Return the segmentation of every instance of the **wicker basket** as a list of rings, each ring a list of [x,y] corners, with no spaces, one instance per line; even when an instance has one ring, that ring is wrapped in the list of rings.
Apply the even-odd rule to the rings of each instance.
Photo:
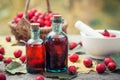
[[[17,26],[18,25],[12,22],[14,21],[10,21],[8,24],[11,30],[11,32],[15,37],[18,42],[22,41],[21,40],[25,41],[29,41],[27,40],[30,39],[30,23],[28,21],[28,24],[29,26],[26,28],[22,26],[18,28]],[[40,36],[43,40],[44,41],[49,32],[52,30],[52,27],[47,27],[43,26],[45,27],[40,27]],[[66,31],[67,27],[67,23],[65,21],[62,28],[62,30],[66,33],[67,33],[67,29]],[[48,12],[50,12],[50,8],[49,1],[47,0],[47,4]],[[25,6],[27,7],[30,5]],[[27,12],[27,9],[26,10]]]
[[[16,26],[17,25],[11,22],[9,22],[9,26],[11,30],[11,32],[15,37],[18,42],[21,40],[28,41],[26,40],[30,39],[30,32],[27,32],[27,30],[23,28],[21,28],[21,31],[17,30]],[[51,30],[52,32],[52,27],[40,27],[40,39],[41,37],[44,41],[46,37]],[[67,25],[68,27],[67,23],[64,23],[62,29],[66,34],[67,32]],[[29,29],[30,31],[30,28]]]

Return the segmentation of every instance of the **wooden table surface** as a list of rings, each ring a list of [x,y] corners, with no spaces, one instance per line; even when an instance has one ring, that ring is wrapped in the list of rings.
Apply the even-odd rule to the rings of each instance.
[[[106,72],[103,74],[97,74],[97,72],[91,72],[88,74],[77,74],[79,75],[75,78],[71,80],[120,80],[120,74],[108,72]],[[28,74],[30,73],[25,74],[13,75],[8,74],[4,72],[4,68],[5,68],[3,63],[1,61],[0,63],[0,72],[2,72],[6,74],[7,78],[7,80],[35,80],[35,77],[39,75],[40,74]],[[79,42],[80,40],[80,35],[70,35],[68,36],[70,41],[74,41]],[[44,80],[60,80],[58,79],[44,78],[46,79]]]

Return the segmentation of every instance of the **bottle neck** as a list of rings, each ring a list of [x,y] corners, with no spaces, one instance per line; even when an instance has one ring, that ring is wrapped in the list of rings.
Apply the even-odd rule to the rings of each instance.
[[[62,23],[53,23],[52,26],[52,31],[59,33],[62,32]]]
[[[40,29],[36,30],[35,30],[31,28],[30,31],[31,29],[31,38],[35,40],[40,39]]]

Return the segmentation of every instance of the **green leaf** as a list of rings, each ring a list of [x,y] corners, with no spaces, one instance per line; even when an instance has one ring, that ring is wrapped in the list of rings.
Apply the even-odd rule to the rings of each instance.
[[[117,72],[118,73],[119,72],[120,74],[120,53],[113,53],[115,54],[111,54],[110,56],[115,62],[117,66],[115,71],[112,72]]]
[[[19,62],[14,61],[12,62],[6,66],[5,70],[10,73],[12,74],[21,73],[27,73],[26,69],[26,65],[24,64],[19,63]]]
[[[70,54],[75,53],[75,52],[79,54],[81,54],[85,53],[85,51],[83,47],[79,45],[78,45],[73,49],[68,51],[69,53]]]
[[[78,74],[72,75],[70,75],[66,72],[59,73],[55,73],[45,72],[44,75],[45,76],[49,78],[59,78],[61,80],[70,80],[76,77],[77,75]]]

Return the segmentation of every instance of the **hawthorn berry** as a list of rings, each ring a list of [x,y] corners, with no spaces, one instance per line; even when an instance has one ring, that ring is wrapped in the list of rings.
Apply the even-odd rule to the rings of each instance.
[[[68,68],[68,72],[71,76],[72,75],[76,74],[77,71],[75,66],[69,66]]]
[[[69,56],[69,60],[72,62],[74,62],[78,61],[79,57],[79,55],[75,53],[74,53]]]
[[[105,58],[104,61],[105,65],[107,66],[110,62],[114,62],[112,58],[108,57],[109,58]]]
[[[110,64],[109,62],[107,66],[109,70],[112,71],[116,69],[116,64],[114,62],[110,62]]]
[[[10,36],[6,36],[5,38],[7,42],[10,42],[11,41],[11,37]]]
[[[14,51],[14,55],[17,59],[18,58],[22,55],[22,50],[19,49],[19,50]]]
[[[0,73],[0,80],[6,80],[6,75],[2,73]]]
[[[40,75],[38,76],[37,76],[35,80],[44,80],[44,76]]]
[[[85,67],[89,67],[88,68],[92,66],[92,59],[90,58],[85,59],[83,61],[83,65],[84,63]]]
[[[96,67],[96,71],[100,74],[104,73],[106,69],[105,65],[103,64],[98,64]]]
[[[26,60],[26,55],[24,55],[19,58],[22,63],[24,63]]]
[[[5,51],[4,47],[0,47],[0,54],[4,55],[5,53]]]

